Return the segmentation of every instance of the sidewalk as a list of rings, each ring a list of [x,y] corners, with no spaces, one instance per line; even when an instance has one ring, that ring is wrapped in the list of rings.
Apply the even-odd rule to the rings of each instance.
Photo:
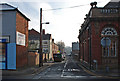
[[[2,76],[14,76],[27,75],[35,74],[42,71],[47,68],[54,64],[55,63],[49,62],[45,63],[43,63],[43,65],[44,66],[40,67],[37,65],[33,67],[26,67],[21,69],[13,70],[2,70]]]
[[[119,78],[120,80],[120,73],[116,70],[107,72],[102,70],[90,70],[86,65],[79,63],[78,63],[80,67],[82,67],[84,70],[85,71],[90,74],[92,75],[105,77],[112,78]]]

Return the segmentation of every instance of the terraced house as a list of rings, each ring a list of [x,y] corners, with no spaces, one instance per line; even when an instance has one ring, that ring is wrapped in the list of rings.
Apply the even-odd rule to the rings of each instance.
[[[86,17],[84,23],[83,23],[79,32],[79,37],[80,57],[81,63],[82,63],[88,67],[88,68],[93,69],[113,70],[119,70],[120,60],[120,26],[120,2],[110,2],[103,7],[97,7],[97,3],[95,2],[93,3],[91,3],[91,8],[88,14],[86,14]]]

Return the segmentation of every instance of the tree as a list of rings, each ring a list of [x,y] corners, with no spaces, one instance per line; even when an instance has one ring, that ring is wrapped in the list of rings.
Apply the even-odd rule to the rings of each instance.
[[[65,44],[64,42],[60,41],[59,40],[56,44],[58,45],[60,52],[61,53],[63,53],[64,52]]]
[[[72,47],[68,46],[64,48],[66,49],[65,50],[66,54],[67,54],[71,53],[72,49]]]

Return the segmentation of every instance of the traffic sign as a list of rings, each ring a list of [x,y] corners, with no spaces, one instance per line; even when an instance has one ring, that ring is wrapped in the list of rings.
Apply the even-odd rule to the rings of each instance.
[[[101,40],[101,45],[104,47],[109,47],[111,43],[111,40],[107,37],[103,37]]]
[[[43,53],[48,53],[48,49],[43,49]]]

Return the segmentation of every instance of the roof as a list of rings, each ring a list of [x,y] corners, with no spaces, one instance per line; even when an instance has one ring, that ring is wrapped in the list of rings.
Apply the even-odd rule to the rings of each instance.
[[[30,30],[29,31],[29,36],[28,34],[29,40],[39,40],[40,36],[40,33],[37,31],[33,29],[32,29]]]
[[[51,34],[44,34],[42,37],[43,40],[50,40],[51,38]]]
[[[19,9],[15,7],[6,3],[1,3],[0,6],[0,11],[16,11],[22,15],[23,17],[29,21],[31,20],[28,18],[22,13],[18,10]]]
[[[29,35],[29,40],[39,40],[40,36],[40,33],[34,29],[30,29],[32,30],[29,30],[29,34],[28,37]],[[51,34],[43,34],[42,36],[42,40],[50,40],[51,38]]]
[[[120,1],[116,2],[110,2],[103,7],[105,8],[120,8]]]

